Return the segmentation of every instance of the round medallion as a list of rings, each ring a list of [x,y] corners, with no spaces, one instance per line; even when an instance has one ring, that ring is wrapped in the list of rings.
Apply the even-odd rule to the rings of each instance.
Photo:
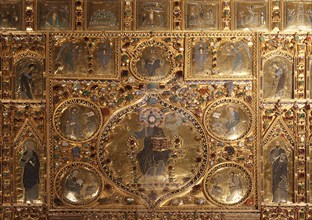
[[[153,40],[149,40],[142,43],[137,47],[131,61],[131,70],[135,77],[141,80],[146,81],[153,82],[157,82],[165,80],[171,77],[175,66],[174,56],[172,52],[168,49],[164,43]]]
[[[68,165],[63,168],[57,173],[55,181],[55,185],[57,193],[60,199],[65,203],[72,205],[85,205],[89,204],[93,202],[97,199],[101,192],[103,187],[100,175],[98,171],[94,169],[91,165],[83,163],[74,163],[69,165]]]
[[[192,114],[183,109],[171,105],[163,100],[157,95],[148,95],[135,104],[127,107],[115,113],[108,121],[101,132],[98,144],[98,156],[102,169],[106,176],[114,182],[117,187],[129,193],[134,194],[146,201],[149,206],[155,206],[165,199],[185,190],[196,183],[204,173],[208,158],[208,148],[205,134],[202,126]]]
[[[220,100],[215,102],[210,105],[205,113],[204,118],[204,123],[210,135],[221,141],[234,141],[243,138],[250,131],[252,124],[252,116],[251,109],[243,102],[239,100],[228,98]]]
[[[246,200],[251,193],[252,185],[252,181],[251,177],[249,173],[246,169],[239,165],[234,163],[224,163],[218,165],[209,171],[204,183],[205,185],[205,195],[215,203],[221,205],[235,205],[240,203]]]
[[[55,129],[57,133],[65,139],[71,141],[86,141],[91,139],[98,133],[101,123],[102,119],[102,115],[100,109],[94,104],[86,100],[82,99],[69,99],[58,106],[55,110],[53,120]]]

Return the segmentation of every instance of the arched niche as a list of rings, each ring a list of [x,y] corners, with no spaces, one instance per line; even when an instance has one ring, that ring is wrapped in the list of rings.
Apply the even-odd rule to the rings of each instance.
[[[44,88],[45,89],[43,72],[44,70],[43,61],[32,57],[25,57],[18,60],[14,63],[14,89],[15,99],[32,100],[38,100],[43,99]]]
[[[289,54],[282,51],[276,51],[269,54],[264,57],[262,63],[263,82],[262,84],[263,98],[270,99],[281,99],[281,98],[285,99],[289,98],[289,99],[293,97],[293,82],[294,78],[293,69],[293,57]]]
[[[15,202],[20,203],[40,204],[44,201],[45,183],[45,172],[46,168],[45,159],[45,147],[42,138],[40,134],[34,127],[32,122],[27,118],[18,133],[14,141],[14,146],[13,157],[15,162],[13,167],[14,173],[14,180],[15,184],[14,193],[14,198]]]
[[[282,118],[282,116],[277,116],[265,133],[262,139],[261,154],[261,195],[263,204],[286,204],[294,202],[294,166],[295,162],[294,149],[296,149],[296,142],[292,132]]]

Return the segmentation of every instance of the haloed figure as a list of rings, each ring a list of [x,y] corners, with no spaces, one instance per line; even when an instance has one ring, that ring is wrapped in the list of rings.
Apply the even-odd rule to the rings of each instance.
[[[167,149],[166,143],[161,142],[166,140],[165,135],[163,129],[157,126],[157,119],[156,115],[150,114],[147,119],[148,125],[138,132],[135,132],[135,136],[139,138],[144,138],[144,147],[137,155],[137,159],[139,163],[140,169],[143,176],[150,176],[154,177],[164,175],[165,170],[165,166],[170,156],[170,149]],[[162,145],[163,149],[157,149],[158,145]]]
[[[242,182],[239,176],[237,176],[234,172],[230,172],[229,174],[228,185],[230,195],[228,196],[227,197],[227,201],[235,200],[238,197],[236,196],[241,196],[242,192],[243,186]]]
[[[80,178],[81,174],[79,170],[77,169],[73,170],[72,170],[67,180],[66,181],[66,185],[67,185],[69,190],[80,195],[80,192],[83,187],[84,181]]]
[[[234,72],[238,70],[239,70],[239,69],[243,63],[243,55],[239,48],[233,44],[231,44],[230,47],[230,54],[233,58],[232,63],[232,71]]]
[[[156,71],[162,66],[162,59],[157,57],[154,50],[151,50],[149,57],[145,58],[143,64],[144,62],[144,68],[146,69],[148,77],[149,76],[154,76],[156,75]]]
[[[100,66],[101,69],[103,70],[107,70],[109,62],[110,62],[111,54],[111,49],[109,45],[107,44],[106,44],[102,46],[98,49],[98,59]]]
[[[21,73],[20,82],[20,86],[21,94],[23,99],[32,99],[34,98],[33,91],[33,87],[32,83],[33,73],[34,73],[36,69],[35,64],[29,64],[26,70],[25,70]]]
[[[285,151],[280,145],[281,145],[279,141],[275,141],[275,148],[272,149],[270,153],[270,161],[272,168],[272,186],[273,202],[287,202],[288,193],[287,190],[287,166],[288,162],[287,155]]]
[[[199,45],[194,48],[194,58],[196,66],[196,72],[201,72],[205,70],[205,65],[207,61],[208,54],[206,49],[203,45]]]
[[[280,97],[283,95],[284,88],[285,84],[285,74],[281,66],[277,63],[273,63],[272,65],[274,70],[274,76],[273,85],[273,89],[277,88],[276,89],[275,92],[275,96]]]
[[[240,120],[240,115],[238,110],[233,106],[230,105],[226,107],[227,113],[227,121],[225,125],[226,125],[227,133],[234,132],[236,131],[236,126],[239,124]]]
[[[40,164],[38,155],[34,150],[35,146],[35,142],[34,142],[30,140],[26,141],[24,145],[25,147],[25,151],[20,161],[20,164],[23,168],[23,177],[24,197],[24,201],[27,203],[34,203],[37,198],[38,200],[39,194],[39,172]]]

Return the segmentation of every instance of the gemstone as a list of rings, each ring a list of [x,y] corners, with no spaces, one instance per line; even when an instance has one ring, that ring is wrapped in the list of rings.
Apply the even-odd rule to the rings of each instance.
[[[133,198],[129,197],[128,196],[125,200],[125,202],[127,205],[131,205],[134,204],[135,200]]]
[[[227,146],[226,148],[225,146],[225,150],[229,155],[233,155],[235,153],[235,149],[231,146]]]

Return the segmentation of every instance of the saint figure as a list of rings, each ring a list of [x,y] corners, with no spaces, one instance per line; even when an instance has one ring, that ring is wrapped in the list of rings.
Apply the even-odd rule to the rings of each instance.
[[[143,63],[144,67],[146,70],[148,76],[154,76],[158,73],[156,72],[163,64],[163,60],[160,58],[155,54],[155,50],[152,49],[147,57],[148,58],[143,59]]]
[[[141,173],[145,176],[146,175],[155,177],[156,176],[164,175],[165,166],[170,156],[170,149],[167,149],[165,136],[164,132],[162,128],[158,127],[157,122],[157,118],[154,114],[150,114],[147,118],[148,125],[138,132],[135,132],[135,136],[138,138],[144,138],[144,146],[142,150],[138,152],[137,156],[137,160],[138,160]]]
[[[78,198],[80,195],[80,190],[82,189],[84,182],[80,177],[80,171],[77,169],[75,169],[71,171],[69,176],[67,178],[65,184],[67,188],[68,186],[68,190],[75,193]]]
[[[288,193],[287,190],[287,166],[288,162],[286,153],[284,149],[280,146],[280,142],[276,140],[275,145],[275,147],[271,150],[270,155],[270,161],[272,168],[272,186],[273,202],[279,203],[280,202],[287,202]]]
[[[241,198],[242,194],[242,192],[243,186],[242,181],[239,176],[235,175],[235,173],[234,172],[230,172],[229,175],[228,183],[229,195],[226,200],[228,201],[232,201],[238,199],[236,198]]]
[[[110,62],[111,56],[111,52],[112,54],[110,46],[107,44],[105,44],[101,46],[98,50],[98,59],[100,66],[102,70],[107,70],[109,62]]]
[[[226,108],[227,112],[227,120],[226,125],[227,133],[231,132],[235,132],[236,130],[236,126],[239,124],[240,120],[240,115],[238,111],[234,106],[230,105]]]
[[[205,66],[207,61],[208,54],[207,52],[207,48],[205,48],[201,43],[200,45],[195,47],[194,50],[194,59],[196,66],[196,72],[203,72],[205,70]],[[204,45],[206,46],[205,43]]]
[[[23,99],[32,99],[34,98],[33,89],[33,81],[32,83],[33,73],[34,73],[36,68],[35,66],[36,65],[32,63],[27,66],[26,70],[25,70],[21,73],[20,82],[20,87],[21,95]]]
[[[273,84],[273,88],[277,88],[275,90],[275,96],[277,97],[281,97],[283,94],[283,92],[285,84],[285,77],[286,77],[284,72],[281,66],[277,63],[273,63],[272,65],[274,70],[274,77]]]
[[[26,203],[34,203],[37,198],[38,200],[39,194],[39,172],[40,164],[38,155],[34,150],[35,144],[33,141],[29,140],[24,143],[25,148],[25,152],[24,152],[22,157],[20,160],[20,164],[23,168],[23,179],[24,195],[24,199]]]

